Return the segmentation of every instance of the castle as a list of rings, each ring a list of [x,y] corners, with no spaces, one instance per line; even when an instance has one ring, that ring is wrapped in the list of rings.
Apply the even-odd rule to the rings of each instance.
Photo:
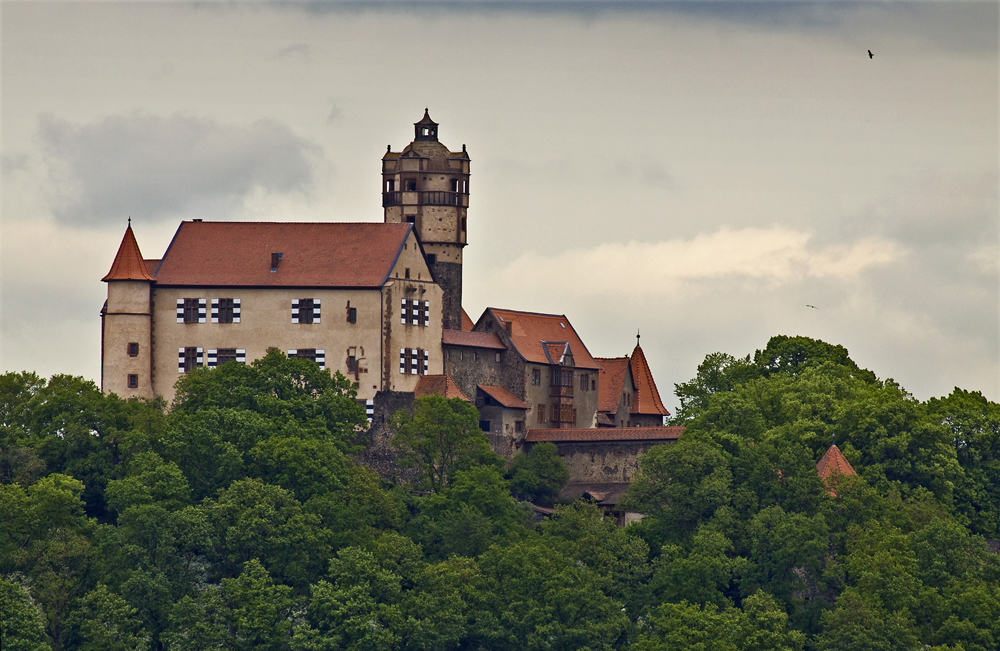
[[[438,126],[427,113],[414,126],[414,140],[397,153],[389,148],[382,158],[383,223],[294,223],[182,221],[162,259],[143,259],[130,224],[107,276],[108,298],[102,310],[101,390],[126,398],[162,396],[171,401],[177,378],[197,367],[252,361],[273,350],[314,361],[355,381],[375,431],[397,407],[407,407],[418,394],[433,393],[474,401],[480,413],[480,424],[495,451],[509,458],[525,445],[544,440],[554,441],[580,482],[628,482],[635,470],[637,454],[655,443],[677,439],[682,428],[663,427],[665,409],[638,341],[630,357],[594,358],[565,316],[489,308],[474,323],[462,309],[462,266],[470,191],[470,159],[465,147],[452,152],[438,140]]]

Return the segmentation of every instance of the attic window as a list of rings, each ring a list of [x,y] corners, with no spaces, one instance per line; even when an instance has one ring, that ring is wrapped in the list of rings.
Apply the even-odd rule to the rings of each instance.
[[[564,329],[567,327],[562,323],[560,321],[560,325],[562,329]]]
[[[278,266],[283,256],[283,252],[271,252],[271,265],[270,270],[272,273],[277,271]]]

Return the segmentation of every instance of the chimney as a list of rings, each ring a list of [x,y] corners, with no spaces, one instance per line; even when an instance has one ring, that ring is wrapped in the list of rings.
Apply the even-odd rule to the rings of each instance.
[[[504,328],[508,335],[512,335],[512,321],[508,319],[504,321]]]
[[[272,273],[277,271],[279,263],[283,256],[283,253],[279,252],[272,252],[271,257],[271,266],[270,270]]]

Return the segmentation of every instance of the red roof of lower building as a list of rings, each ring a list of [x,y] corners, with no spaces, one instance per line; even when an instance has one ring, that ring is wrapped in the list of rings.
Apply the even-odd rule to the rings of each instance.
[[[475,325],[464,308],[462,308],[461,317],[461,331],[472,331]]]
[[[570,429],[531,429],[526,436],[525,441],[529,442],[550,441],[554,442],[587,441],[630,441],[653,440],[676,440],[681,436],[685,428],[681,426],[665,427],[606,428]]]
[[[596,358],[601,367],[598,379],[598,412],[611,413],[617,412],[623,392],[623,386],[629,367],[629,357],[620,357],[618,358]]]
[[[569,345],[569,351],[573,356],[575,368],[596,370],[600,368],[568,320],[564,315],[556,315],[487,308],[487,312],[492,314],[498,325],[506,330],[516,350],[526,361],[548,365],[556,362],[550,360],[550,355],[561,355],[564,351],[560,346],[551,346],[547,355],[546,344],[557,342]]]
[[[531,408],[528,404],[503,387],[493,386],[478,385],[478,389],[482,391],[498,402],[504,407],[509,408],[522,409],[526,410]]]
[[[156,280],[159,285],[190,286],[319,287],[380,287],[386,282],[411,231],[411,224],[381,223],[293,223],[271,222],[214,222],[186,221],[181,223],[157,271]],[[276,253],[282,254],[277,266],[272,273],[272,256]]]
[[[110,270],[102,279],[103,282],[125,280],[153,281],[155,280],[148,270],[129,223],[117,253]]]
[[[442,343],[446,345],[504,350],[507,349],[498,336],[494,333],[474,332],[468,332],[460,330],[445,329],[442,333]]]
[[[420,377],[414,391],[414,396],[418,397],[426,395],[438,395],[448,398],[459,398],[467,402],[473,402],[469,397],[465,395],[450,376],[446,375],[425,375]]]

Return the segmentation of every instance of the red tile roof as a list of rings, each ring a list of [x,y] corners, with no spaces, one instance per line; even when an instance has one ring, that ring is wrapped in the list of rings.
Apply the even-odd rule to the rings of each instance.
[[[153,277],[148,271],[129,223],[126,230],[117,253],[110,270],[101,280],[105,282],[109,281],[128,280],[153,281]]]
[[[853,468],[836,445],[832,445],[819,461],[817,464],[817,471],[821,479],[826,479],[832,475],[836,474],[843,475],[855,475],[856,473]]]
[[[143,261],[148,272],[151,276],[155,276],[156,271],[161,261],[160,259],[144,259]]]
[[[643,415],[650,414],[664,416],[671,415],[662,402],[650,369],[640,346],[637,345],[633,351],[631,359],[633,379],[636,389],[633,399],[631,413]]]
[[[264,222],[185,222],[181,224],[165,254],[156,276],[159,285],[194,286],[378,287],[386,282],[410,232],[412,225],[387,223],[286,223]],[[271,272],[271,253],[283,253],[276,272]]]
[[[517,351],[526,361],[548,365],[550,362],[544,347],[544,342],[568,342],[577,368],[599,370],[600,366],[593,358],[565,315],[556,315],[487,308],[487,312],[492,314],[501,328],[505,328],[507,322],[511,322],[510,338]]]
[[[508,408],[523,409],[530,409],[530,405],[518,398],[513,394],[504,388],[496,386],[477,385],[479,390],[481,390],[498,402],[504,407]]]
[[[473,322],[464,308],[462,308],[461,317],[462,324],[460,329],[463,331],[471,331],[474,327],[475,323]]]
[[[665,427],[606,428],[574,429],[531,429],[525,438],[526,442],[551,441],[555,442],[572,441],[629,441],[652,440],[676,440],[681,436],[685,428],[680,426]]]
[[[619,357],[617,358],[596,358],[601,368],[598,378],[598,412],[613,413],[617,412],[623,391],[623,385],[629,366],[629,357]]]
[[[442,344],[447,345],[505,350],[507,349],[498,336],[493,333],[473,332],[445,329],[442,333]]]
[[[414,391],[414,396],[418,397],[426,395],[438,395],[448,398],[459,398],[467,402],[473,402],[469,397],[465,395],[450,376],[446,375],[425,375],[420,377]]]

